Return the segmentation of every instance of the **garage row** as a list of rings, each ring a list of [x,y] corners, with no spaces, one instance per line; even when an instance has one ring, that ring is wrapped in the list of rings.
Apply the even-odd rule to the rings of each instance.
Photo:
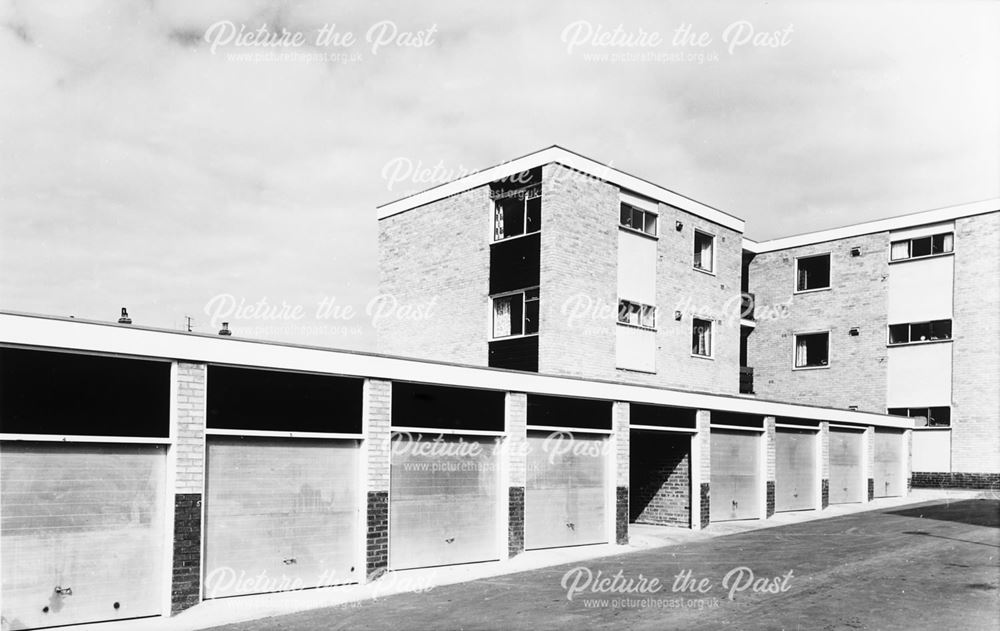
[[[726,411],[306,372],[3,346],[0,350],[0,541],[3,629],[27,629],[164,615],[209,599],[361,583],[393,570],[504,560],[529,549],[627,542],[629,523],[701,528],[713,521],[766,518],[776,511],[809,510],[907,493],[909,470],[909,430]]]

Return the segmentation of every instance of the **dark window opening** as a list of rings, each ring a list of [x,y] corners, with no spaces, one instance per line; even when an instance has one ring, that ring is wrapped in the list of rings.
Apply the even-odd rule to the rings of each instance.
[[[620,221],[621,225],[644,233],[655,237],[657,233],[657,214],[640,209],[626,203],[621,203],[620,210]]]
[[[826,288],[830,287],[830,254],[824,254],[816,256],[806,257],[797,259],[797,291],[803,291]]]
[[[712,272],[714,267],[714,236],[695,230],[694,235],[694,268],[705,271]]]
[[[954,234],[949,232],[940,234],[891,242],[890,259],[894,261],[948,253],[953,252]]]
[[[952,339],[952,323],[950,319],[926,322],[889,325],[889,344],[903,344]]]
[[[497,339],[516,336],[536,334],[539,330],[540,311],[539,306],[539,288],[534,288],[511,294],[493,297],[493,338]]]
[[[491,188],[491,192],[494,202],[494,240],[497,241],[511,237],[539,232],[541,224],[541,184],[535,184],[521,188],[514,189],[504,188]]]
[[[207,426],[214,429],[313,432],[336,433],[360,433],[362,429],[362,404],[363,379],[350,377],[219,366],[208,367],[208,381],[207,398],[208,403]]]
[[[694,318],[692,329],[692,354],[699,356],[709,357],[712,353],[712,322],[709,320]]]
[[[816,367],[828,365],[829,359],[829,332],[796,335],[795,354],[795,367],[799,368],[806,367]]]
[[[888,414],[913,418],[921,418],[924,420],[917,424],[918,427],[929,426],[950,426],[950,406],[937,406],[935,407],[888,408]]]
[[[396,427],[409,427],[485,431],[503,431],[505,423],[505,392],[401,382],[394,382],[392,386],[392,425]]]
[[[696,428],[696,410],[694,409],[646,404],[630,403],[629,421],[630,425],[660,426],[692,429]]]
[[[587,399],[577,399],[565,397],[529,394],[527,398],[527,424],[531,426],[573,427],[585,429],[612,429],[612,402]]]
[[[9,348],[0,348],[0,432],[18,434],[112,436],[163,438],[169,437],[170,362],[126,358]]]

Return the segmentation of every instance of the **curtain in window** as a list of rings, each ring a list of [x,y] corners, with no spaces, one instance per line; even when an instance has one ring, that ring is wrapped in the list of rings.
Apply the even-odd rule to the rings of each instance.
[[[706,237],[701,241],[701,244],[697,266],[701,268],[712,272],[713,246],[713,239]]]
[[[494,299],[494,337],[501,337],[511,335],[511,309],[513,297],[508,296]]]
[[[807,350],[807,339],[799,337],[796,342],[795,357],[795,364],[797,367],[806,366],[808,361]]]
[[[494,240],[499,240],[504,238],[504,219],[503,206],[498,200],[494,205],[495,210],[494,215]]]
[[[693,354],[706,356],[710,355],[711,333],[711,326],[709,322],[700,320],[696,320],[694,325],[693,338],[693,346],[692,350]]]
[[[953,252],[953,233],[948,233],[943,235],[943,252]]]
[[[898,241],[891,244],[891,260],[897,260],[904,259],[909,257],[909,241]]]

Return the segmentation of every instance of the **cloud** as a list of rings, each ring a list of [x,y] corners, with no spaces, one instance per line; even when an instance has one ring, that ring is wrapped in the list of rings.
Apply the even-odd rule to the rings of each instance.
[[[0,7],[0,52],[10,69],[0,79],[0,303],[4,308],[109,319],[126,303],[137,323],[178,327],[188,313],[206,328],[205,304],[219,293],[302,304],[310,313],[324,296],[361,309],[377,291],[375,205],[427,186],[415,180],[390,188],[381,172],[396,157],[448,170],[476,170],[556,142],[749,220],[748,237],[764,238],[997,196],[1000,101],[996,5],[956,2],[909,12],[896,3],[796,4],[527,2],[472,8],[467,3],[189,2],[124,3],[82,0],[74,3],[8,2]],[[314,34],[325,24],[358,37],[353,62],[239,61],[210,50],[204,31],[223,19],[240,26]],[[657,31],[668,41],[682,24],[713,37],[707,48],[663,46],[668,51],[718,53],[718,61],[612,63],[588,59],[586,46],[570,54],[560,37],[567,24],[581,19],[611,29]],[[742,47],[729,54],[721,34],[735,20],[746,20],[762,32],[793,26],[788,47]],[[364,34],[381,20],[391,20],[401,32],[436,28],[435,44],[425,48],[388,46],[373,55]],[[288,328],[269,337],[332,346],[369,347],[375,338],[366,324],[361,334],[310,333]],[[301,53],[331,52],[310,43]]]

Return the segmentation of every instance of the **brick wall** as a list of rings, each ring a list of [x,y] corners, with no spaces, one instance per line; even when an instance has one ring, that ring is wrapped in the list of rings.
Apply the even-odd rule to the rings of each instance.
[[[997,245],[1000,241],[1000,211],[957,220],[955,232],[955,280],[952,357],[953,365],[952,408],[952,471],[966,473],[1000,473],[1000,331],[1000,257],[997,253]]]
[[[764,418],[765,438],[765,456],[766,460],[765,464],[766,472],[765,479],[766,483],[765,492],[765,517],[771,517],[775,512],[775,492],[776,470],[776,444],[775,440],[776,424],[776,418],[770,416]]]
[[[632,440],[630,467],[630,522],[647,524],[689,526],[691,517],[690,438],[686,435],[677,435],[653,432],[643,432]]]
[[[173,448],[174,470],[174,543],[172,561],[171,613],[177,613],[199,603],[201,588],[201,533],[202,497],[205,473],[204,464],[207,367],[203,364],[178,362],[176,373],[176,443]]]
[[[387,318],[377,326],[378,352],[484,366],[488,363],[488,341],[490,323],[488,306],[489,276],[489,247],[492,213],[488,186],[482,186],[379,221],[379,293],[394,296],[399,305],[425,305],[433,299],[429,317],[420,319]]]
[[[523,393],[507,393],[507,435],[505,446],[505,454],[508,477],[508,557],[513,557],[524,551],[524,500],[526,479],[527,443],[526,425],[527,421],[527,395]]]
[[[630,440],[630,405],[626,402],[615,402],[612,408],[612,424],[614,447],[614,466],[616,490],[615,522],[616,542],[620,545],[626,545],[629,540],[628,526],[629,520],[629,502]]]
[[[917,488],[966,488],[1000,490],[1000,473],[968,473],[946,472],[912,472],[912,487]]]
[[[754,368],[754,390],[762,398],[841,408],[856,405],[863,411],[885,412],[887,348],[886,347],[889,259],[889,233],[879,233],[772,252],[757,254],[750,266],[750,291],[756,294],[757,327],[748,339],[748,364]],[[830,358],[828,367],[809,370],[793,370],[793,333],[830,330]],[[795,258],[831,252],[831,290],[795,294]],[[854,246],[861,249],[860,257],[852,257],[849,252]],[[860,329],[859,336],[849,336],[852,326]]]
[[[367,435],[364,445],[366,464],[367,493],[366,498],[366,580],[374,580],[386,570],[388,559],[388,502],[391,438],[391,381],[368,379],[365,385],[365,420]]]
[[[696,425],[698,433],[695,439],[697,443],[697,459],[692,458],[692,472],[697,471],[698,475],[696,479],[698,483],[697,489],[693,488],[693,492],[697,491],[699,495],[699,504],[698,519],[692,521],[700,528],[706,528],[710,523],[711,441],[711,412],[707,410],[698,410],[696,414]]]
[[[543,170],[543,216],[541,264],[542,306],[539,371],[733,394],[738,391],[739,343],[739,305],[742,249],[741,234],[678,209],[660,203],[656,272],[657,317],[656,348],[656,374],[617,369],[615,360],[620,192],[617,186],[573,173],[561,165],[552,164]],[[714,275],[693,269],[693,237],[695,228],[716,236],[716,261]],[[713,333],[713,359],[691,357],[692,319],[695,315],[716,321]],[[674,311],[681,311],[681,321],[674,320]]]
[[[821,490],[820,506],[824,509],[829,506],[829,477],[830,473],[829,450],[829,423],[824,421],[819,423],[820,429],[819,435],[820,445]]]

